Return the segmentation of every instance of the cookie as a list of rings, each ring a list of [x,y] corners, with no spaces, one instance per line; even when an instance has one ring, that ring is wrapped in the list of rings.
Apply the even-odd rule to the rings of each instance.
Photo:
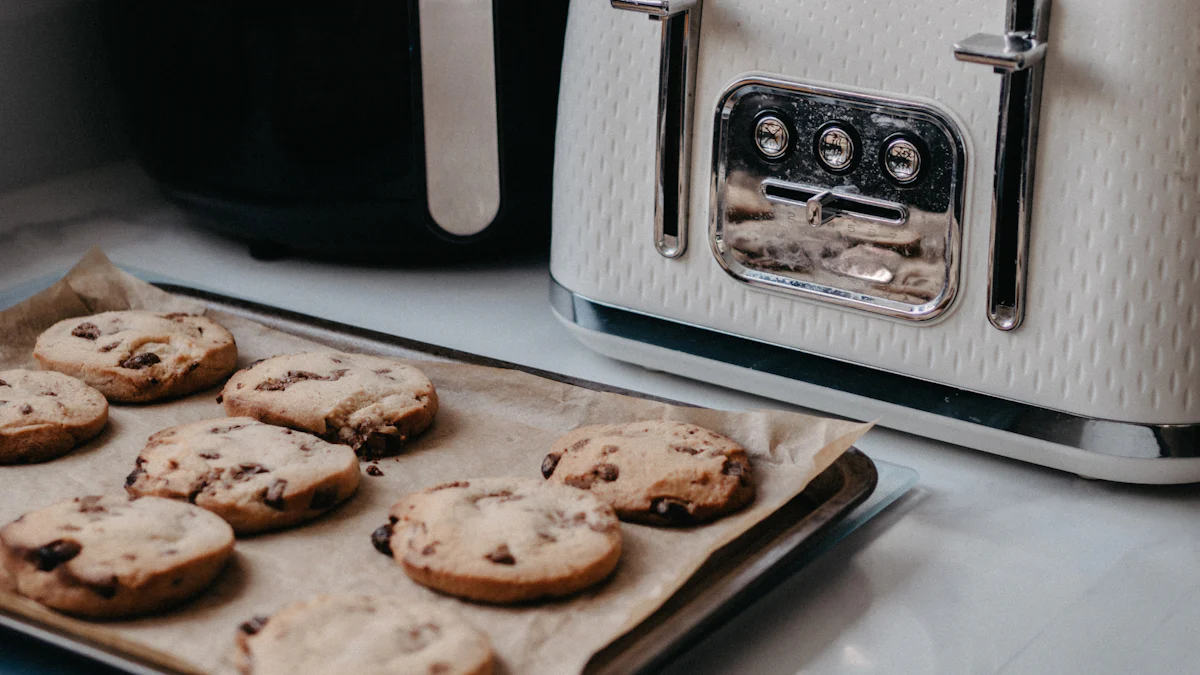
[[[237,667],[243,675],[295,675],[299,673],[340,673],[362,675],[418,674],[423,675],[490,675],[493,671],[493,651],[487,636],[451,611],[433,604],[412,602],[398,597],[355,595],[321,596],[291,604],[270,617],[256,617],[242,625],[237,636]]]
[[[28,513],[0,529],[0,561],[15,584],[17,592],[47,606],[73,615],[95,618],[121,618],[156,612],[197,594],[215,579],[232,555],[235,537],[229,525],[212,513],[186,503],[151,497],[131,500],[124,496],[92,496],[68,500]]]
[[[390,509],[391,523],[377,530],[372,539],[377,548],[392,555],[412,579],[431,588],[465,598],[489,602],[506,603],[569,595],[602,581],[616,568],[623,544],[617,519],[610,506],[581,490],[524,478],[488,478],[441,484],[404,498]]]
[[[433,385],[421,371],[394,359],[356,354],[325,352],[275,356],[235,374],[225,386],[221,396],[226,413],[231,416],[249,416],[268,423],[310,432],[330,441],[349,445],[365,458],[376,458],[400,453],[404,441],[426,429],[431,423],[438,407],[438,399]]]
[[[22,370],[0,371],[0,464],[11,464],[41,462],[63,455],[77,445],[96,436],[105,426],[108,416],[108,403],[101,393],[77,379],[57,372]]]
[[[98,390],[113,402],[146,402],[182,396],[215,385],[235,369],[238,351],[232,334],[222,326],[205,317],[180,313],[163,314],[141,311],[114,311],[60,321],[41,334],[36,342],[34,356],[44,368],[77,377]]]
[[[621,519],[661,525],[688,525],[711,520],[741,508],[752,500],[754,493],[749,461],[745,449],[732,439],[695,425],[668,421],[645,421],[626,424],[595,425],[578,428],[557,440],[542,463],[542,474],[551,482],[584,489],[612,506]]]
[[[359,483],[359,460],[351,448],[323,441],[312,435],[242,417],[203,421],[172,427],[152,435],[136,461],[136,467],[126,480],[126,490],[133,496],[153,496],[187,501],[219,515],[240,535],[290,526],[317,517],[352,496]]]

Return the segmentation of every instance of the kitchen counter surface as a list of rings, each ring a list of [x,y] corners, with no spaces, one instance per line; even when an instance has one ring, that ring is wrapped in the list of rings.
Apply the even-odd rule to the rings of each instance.
[[[870,456],[916,469],[921,475],[917,488],[681,657],[666,672],[674,674],[1015,674],[1200,673],[1200,487],[1137,487],[1098,482],[888,430],[875,429],[858,444]],[[44,286],[97,244],[119,265],[177,279],[189,285],[329,319],[700,405],[732,409],[793,406],[609,360],[578,344],[555,318],[549,306],[546,262],[421,269],[360,268],[292,259],[264,261],[251,258],[245,245],[189,225],[134,166],[122,164],[0,196],[0,294],[11,300]],[[55,662],[0,634],[0,672],[64,673]]]

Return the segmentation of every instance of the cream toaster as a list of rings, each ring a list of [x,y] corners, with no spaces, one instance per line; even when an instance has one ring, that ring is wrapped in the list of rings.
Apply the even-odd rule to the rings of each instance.
[[[766,396],[1096,478],[1139,483],[1200,482],[1200,15],[1191,0],[1028,0],[933,0],[923,3],[775,0],[573,0],[570,5],[556,135],[551,271],[553,305],[581,341],[612,357]]]

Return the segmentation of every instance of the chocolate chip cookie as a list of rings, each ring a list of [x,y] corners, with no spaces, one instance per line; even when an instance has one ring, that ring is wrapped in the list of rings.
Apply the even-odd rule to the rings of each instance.
[[[618,521],[611,507],[582,490],[523,478],[487,478],[441,484],[404,498],[390,509],[390,523],[376,531],[371,539],[378,550],[392,555],[414,581],[446,593],[480,601],[506,603],[569,595],[604,580],[615,569],[621,553],[622,539]]]
[[[394,359],[356,354],[326,352],[283,355],[267,359],[235,374],[224,387],[222,398],[227,415],[253,417],[264,422],[310,432],[330,441],[349,445],[365,458],[376,458],[400,453],[404,441],[426,429],[432,422],[438,406],[438,398],[433,385],[421,371]]]
[[[433,604],[412,602],[398,597],[354,595],[321,596],[291,604],[270,617],[256,617],[241,625],[237,640],[237,667],[243,675],[296,675],[302,673],[377,675],[397,674],[488,675],[493,672],[493,652],[487,636],[450,610]]]
[[[213,386],[235,369],[237,350],[232,333],[207,317],[179,313],[165,314],[131,310],[110,312],[60,321],[41,334],[36,342],[34,356],[44,368],[77,377],[98,390],[113,402],[147,402],[181,396]]]
[[[28,513],[0,529],[0,560],[19,593],[54,609],[78,616],[97,618],[122,618],[154,612],[193,596],[209,585],[226,565],[235,546],[232,528],[213,513],[185,503],[152,497],[131,500],[124,496],[92,496],[68,500]]]
[[[585,489],[612,506],[621,519],[661,525],[689,525],[711,520],[741,508],[752,500],[754,491],[746,450],[732,439],[695,425],[668,421],[646,421],[626,424],[594,425],[578,428],[558,439],[542,464],[542,474],[552,482]]]
[[[11,464],[41,462],[63,455],[77,445],[99,434],[106,424],[108,416],[108,403],[101,393],[77,379],[57,372],[18,370],[0,371],[0,464]]]
[[[240,535],[285,527],[313,519],[352,496],[359,483],[359,460],[351,448],[327,442],[310,434],[263,423],[249,417],[209,420],[176,426],[152,435],[136,461],[136,467],[126,480],[126,490],[134,496],[153,496],[187,501],[219,515]]]

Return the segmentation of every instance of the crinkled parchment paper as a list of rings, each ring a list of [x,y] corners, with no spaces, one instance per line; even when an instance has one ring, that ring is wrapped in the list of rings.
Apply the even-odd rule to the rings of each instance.
[[[400,456],[379,461],[384,477],[363,475],[359,494],[327,516],[296,529],[239,540],[234,561],[207,594],[173,611],[139,620],[94,624],[71,621],[78,631],[99,626],[101,639],[111,635],[167,653],[203,672],[226,668],[236,628],[244,620],[317,593],[346,592],[393,595],[451,605],[491,636],[505,674],[578,673],[591,656],[654,612],[711,554],[791,499],[867,430],[867,425],[775,411],[729,412],[681,407],[567,385],[520,372],[441,361],[414,361],[434,381],[442,405],[433,426]],[[664,529],[623,523],[624,554],[614,577],[599,587],[567,600],[516,607],[477,605],[434,593],[410,581],[397,564],[374,550],[368,536],[386,520],[389,506],[405,494],[442,481],[501,475],[539,476],[540,463],[555,438],[580,424],[665,419],[693,422],[733,437],[749,450],[759,493],[749,508],[715,523],[690,529]],[[212,389],[181,400],[147,405],[112,405],[110,426],[97,438],[64,457],[41,465],[0,467],[0,524],[58,500],[88,494],[121,493],[124,480],[149,435],[171,425],[223,416]],[[115,268],[99,251],[92,251],[58,284],[0,315],[0,368],[36,367],[30,352],[38,334],[59,319],[110,310],[204,311],[199,302],[170,295]],[[237,336],[240,367],[265,356],[329,348],[225,313],[208,312]],[[9,594],[0,601],[9,608],[23,604]]]

